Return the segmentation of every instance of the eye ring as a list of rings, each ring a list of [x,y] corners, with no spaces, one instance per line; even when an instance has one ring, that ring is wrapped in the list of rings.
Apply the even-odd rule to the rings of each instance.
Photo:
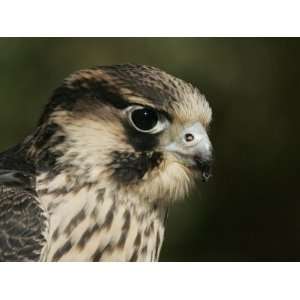
[[[148,107],[136,105],[135,105],[128,107],[125,111],[125,112],[130,123],[132,127],[134,127],[137,131],[145,133],[154,134],[158,133],[162,131],[168,126],[168,122],[166,118],[160,113],[155,110],[155,109]]]

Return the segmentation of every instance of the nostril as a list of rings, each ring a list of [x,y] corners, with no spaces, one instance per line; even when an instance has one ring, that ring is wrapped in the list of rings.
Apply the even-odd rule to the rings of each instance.
[[[194,135],[190,133],[187,133],[187,135],[186,133],[184,137],[186,142],[190,142],[194,140]]]

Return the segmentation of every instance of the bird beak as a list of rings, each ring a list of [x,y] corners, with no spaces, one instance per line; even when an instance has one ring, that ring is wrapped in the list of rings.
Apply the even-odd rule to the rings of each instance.
[[[192,169],[194,169],[201,172],[202,179],[205,183],[211,175],[212,153],[212,146],[208,136],[204,127],[198,122],[185,127],[173,141],[165,147],[165,151],[173,153],[181,163]]]

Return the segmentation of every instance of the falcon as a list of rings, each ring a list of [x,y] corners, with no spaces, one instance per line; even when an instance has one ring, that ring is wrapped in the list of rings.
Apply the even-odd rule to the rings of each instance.
[[[212,116],[212,111],[204,96],[193,86],[155,67],[131,64],[103,66],[78,71],[69,76],[53,93],[33,133],[17,145],[0,154],[0,261],[158,261],[163,240],[168,208],[175,202],[185,197],[199,179],[206,181],[211,175],[212,147],[207,132]]]

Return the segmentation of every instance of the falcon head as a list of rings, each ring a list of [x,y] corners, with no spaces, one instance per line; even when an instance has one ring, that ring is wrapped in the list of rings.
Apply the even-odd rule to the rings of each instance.
[[[66,79],[60,87],[55,90],[40,120],[39,127],[33,138],[30,154],[35,157],[38,171],[58,176],[64,174],[67,188],[99,181],[112,186],[114,190],[123,192],[128,197],[135,195],[146,201],[170,201],[183,197],[193,184],[196,178],[201,178],[205,181],[209,178],[212,153],[212,147],[206,131],[211,121],[212,111],[207,101],[197,88],[154,67],[141,65],[125,64],[124,65],[104,66],[78,71]]]

